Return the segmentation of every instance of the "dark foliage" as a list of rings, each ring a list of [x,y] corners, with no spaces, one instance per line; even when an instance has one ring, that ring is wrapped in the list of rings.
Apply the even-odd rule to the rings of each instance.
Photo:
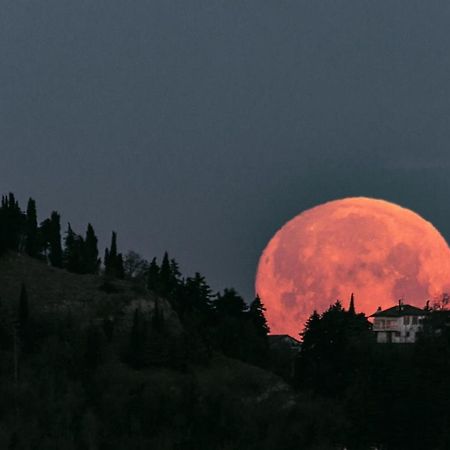
[[[89,223],[88,225],[84,242],[83,256],[84,262],[84,269],[85,273],[96,274],[98,273],[101,262],[99,258],[98,243],[98,239],[95,233],[93,226]]]
[[[450,448],[450,315],[446,296],[439,305],[428,307],[422,335],[415,345],[376,344],[367,317],[358,313],[353,294],[347,311],[339,301],[323,312],[312,314],[301,334],[302,346],[295,363],[295,373],[283,372],[291,387],[269,373],[271,357],[263,299],[257,297],[249,304],[232,288],[214,295],[204,276],[182,277],[177,261],[165,253],[159,266],[156,257],[149,263],[132,251],[124,259],[117,249],[117,234],[113,233],[110,247],[105,251],[105,277],[80,277],[80,287],[87,278],[99,281],[93,285],[110,294],[98,302],[87,302],[77,317],[71,313],[71,305],[63,304],[52,312],[42,307],[34,286],[22,284],[10,305],[0,302],[0,448],[21,450],[136,449],[240,449],[371,450],[445,450]],[[24,214],[13,194],[3,197],[0,209],[0,252],[21,252],[54,266],[80,274],[99,274],[98,242],[93,227],[88,225],[85,237],[78,235],[69,225],[62,250],[59,213],[55,212],[38,227],[36,204],[31,198]],[[130,285],[140,287],[139,306],[128,311],[130,298],[118,307]],[[48,269],[53,274],[64,272]]]
[[[122,254],[118,253],[117,246],[117,233],[113,231],[112,235],[110,248],[107,248],[105,251],[104,263],[105,269],[105,275],[109,277],[113,277],[121,279],[125,277],[124,263]]]
[[[25,251],[29,256],[34,257],[38,257],[40,252],[39,243],[38,228],[37,217],[36,202],[30,198],[28,202],[27,210],[26,214],[25,247]]]

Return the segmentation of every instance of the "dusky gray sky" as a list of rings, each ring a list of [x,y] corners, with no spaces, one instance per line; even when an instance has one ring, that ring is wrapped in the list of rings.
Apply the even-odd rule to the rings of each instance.
[[[161,256],[165,249],[180,262],[184,274],[201,271],[216,290],[233,285],[248,299],[253,296],[254,275],[260,252],[279,227],[302,210],[331,199],[363,195],[394,201],[421,214],[450,239],[450,5],[449,1],[297,0],[135,0],[131,1],[105,0],[1,0],[0,17],[0,192],[15,191],[24,206],[29,195],[37,200],[41,220],[55,208],[82,233],[90,220],[105,245],[112,229],[118,231],[120,250],[135,249],[147,257]]]

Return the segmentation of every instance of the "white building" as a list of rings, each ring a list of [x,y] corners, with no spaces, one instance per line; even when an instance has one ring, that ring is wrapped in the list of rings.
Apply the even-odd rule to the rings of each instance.
[[[397,306],[384,310],[379,309],[370,317],[373,318],[373,331],[376,333],[377,343],[412,343],[416,342],[417,335],[422,329],[422,323],[428,311],[419,308],[399,302]]]

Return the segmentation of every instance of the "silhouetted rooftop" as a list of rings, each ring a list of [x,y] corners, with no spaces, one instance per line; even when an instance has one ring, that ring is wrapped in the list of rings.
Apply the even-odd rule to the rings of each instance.
[[[369,317],[392,317],[413,316],[424,316],[427,312],[423,309],[415,307],[411,305],[405,304],[400,304],[385,310],[381,310],[377,311]]]

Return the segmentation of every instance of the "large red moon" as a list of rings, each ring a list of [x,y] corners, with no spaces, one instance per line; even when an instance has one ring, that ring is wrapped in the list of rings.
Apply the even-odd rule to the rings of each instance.
[[[433,225],[412,211],[387,201],[362,197],[331,201],[303,212],[285,224],[274,236],[263,251],[259,261],[256,278],[256,290],[266,307],[266,315],[272,334],[288,334],[297,338],[305,323],[314,310],[322,312],[338,299],[346,306],[352,292],[355,296],[356,310],[369,315],[376,311],[378,306],[385,308],[392,306],[400,299],[409,304],[423,307],[428,299],[438,299],[443,293],[450,292],[450,250],[445,240]]]

